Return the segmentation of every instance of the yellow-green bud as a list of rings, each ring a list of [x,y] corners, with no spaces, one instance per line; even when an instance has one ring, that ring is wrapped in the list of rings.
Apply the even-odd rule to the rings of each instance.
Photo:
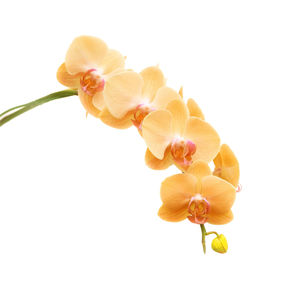
[[[226,253],[228,249],[228,244],[226,239],[224,235],[223,234],[219,234],[215,239],[213,239],[211,246],[213,250],[219,253]]]

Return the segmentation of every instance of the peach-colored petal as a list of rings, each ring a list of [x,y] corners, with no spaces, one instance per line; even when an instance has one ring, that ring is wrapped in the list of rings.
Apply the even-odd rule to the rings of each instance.
[[[108,49],[106,44],[102,40],[95,37],[87,36],[80,36],[75,39],[71,44],[67,52],[65,61],[67,70],[70,74],[76,74],[81,72],[85,72],[90,69],[100,69],[104,58],[106,54]]]
[[[124,117],[120,119],[116,118],[109,112],[107,108],[104,108],[101,112],[99,117],[103,123],[104,123],[109,126],[119,129],[126,129],[132,126],[132,120],[133,116],[131,112],[127,113]]]
[[[219,136],[212,126],[203,120],[199,118],[194,117],[190,117],[188,120],[184,137],[190,140],[196,144],[196,152],[193,156],[193,160],[201,160],[206,162],[210,162],[217,154],[219,150],[220,146],[220,140]]]
[[[216,225],[221,225],[226,224],[232,221],[233,219],[233,214],[231,210],[228,211],[228,212],[221,214],[214,213],[210,213],[208,216],[208,223]]]
[[[221,147],[219,152],[214,161],[215,166],[214,175],[219,177],[229,182],[236,187],[238,186],[239,182],[240,171],[239,170],[239,163],[237,159],[232,151],[227,144],[223,144]]]
[[[106,75],[117,70],[123,69],[125,65],[125,57],[119,52],[115,50],[109,49],[106,54],[101,64],[101,67],[104,75]]]
[[[124,71],[115,75],[114,75],[108,79],[105,85],[104,92],[104,96],[105,104],[108,109],[112,115],[119,119],[124,117],[128,112],[136,108],[141,102],[141,96],[143,81],[140,75],[132,71]]]
[[[178,93],[179,93],[180,97],[183,98],[183,86],[181,86]]]
[[[171,209],[170,209],[164,205],[162,205],[159,210],[158,212],[158,216],[162,219],[166,221],[173,222],[178,222],[186,219],[189,214],[186,207],[177,210]]]
[[[75,89],[80,87],[80,80],[81,74],[78,74],[72,75],[68,73],[64,62],[58,69],[57,74],[57,78],[60,83],[70,88],[74,88]]]
[[[151,152],[154,156],[161,160],[164,158],[164,154],[166,149],[169,145],[173,139],[172,124],[172,117],[171,113],[165,110],[157,110],[159,111],[154,111],[147,115],[143,121],[142,128],[142,134],[147,146]]]
[[[160,191],[161,199],[164,205],[169,209],[173,209],[177,210],[185,207],[187,208],[191,198],[196,194],[196,187],[197,179],[193,175],[187,174],[177,174],[167,178],[162,182]]]
[[[173,164],[183,173],[186,173],[189,167],[188,165],[181,165],[175,161],[173,157],[172,156],[173,160]]]
[[[189,110],[189,113],[191,117],[197,117],[203,120],[205,120],[205,119],[204,115],[202,111],[195,101],[193,99],[189,99],[187,102],[187,106]]]
[[[103,91],[99,92],[98,92],[93,96],[92,101],[93,105],[98,109],[101,110],[105,108],[105,104],[104,99]]]
[[[98,118],[101,112],[101,110],[97,109],[93,104],[93,97],[92,97],[88,95],[79,88],[78,91],[78,95],[81,102],[88,114],[90,114],[97,118]]]
[[[148,167],[155,170],[162,170],[166,169],[173,164],[173,161],[169,148],[166,149],[163,159],[161,160],[157,158],[152,154],[148,148],[147,149],[145,155],[145,161]]]
[[[181,137],[183,134],[185,129],[189,114],[188,115],[188,110],[185,104],[182,99],[178,99],[180,100],[174,100],[172,101],[168,104],[166,109],[170,112],[171,112],[173,119],[172,118],[173,127],[174,134]]]
[[[210,168],[207,163],[199,160],[197,160],[188,168],[187,173],[188,173],[196,177],[197,179],[197,192],[201,193],[202,178],[206,176],[208,176],[212,174]]]
[[[211,175],[203,178],[202,181],[202,186],[201,195],[207,199],[210,205],[210,212],[214,214],[214,213],[221,214],[228,212],[231,208],[235,200],[236,194],[235,188],[231,184],[224,180],[215,176]]]
[[[152,67],[145,68],[140,74],[143,78],[144,84],[142,92],[142,96],[150,102],[154,99],[156,93],[159,88],[165,85],[165,79],[163,74],[161,70],[156,66],[152,66]]]
[[[174,90],[173,89],[166,86],[162,86],[164,87],[159,88],[154,99],[152,103],[153,108],[158,109],[165,109],[170,102],[174,100],[181,100],[181,98],[179,94]]]

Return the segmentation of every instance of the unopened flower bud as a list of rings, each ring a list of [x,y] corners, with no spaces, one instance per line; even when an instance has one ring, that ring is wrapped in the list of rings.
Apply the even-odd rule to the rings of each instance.
[[[228,244],[226,239],[224,235],[223,234],[219,234],[215,239],[213,239],[211,246],[213,250],[219,253],[226,253],[228,249]]]

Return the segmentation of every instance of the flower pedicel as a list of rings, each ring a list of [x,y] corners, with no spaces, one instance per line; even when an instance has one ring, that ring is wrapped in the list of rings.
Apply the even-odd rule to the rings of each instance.
[[[164,221],[177,222],[186,220],[201,226],[203,251],[206,251],[206,236],[215,233],[216,237],[212,242],[212,249],[219,253],[227,253],[228,245],[225,235],[214,232],[206,232],[205,224],[222,225],[230,222],[234,217],[231,209],[236,197],[236,192],[240,191],[239,178],[239,162],[227,144],[220,145],[220,138],[215,129],[206,121],[200,108],[194,100],[190,99],[185,103],[183,99],[182,87],[178,93],[173,89],[167,86],[165,78],[161,70],[157,66],[147,67],[139,73],[125,68],[125,57],[117,51],[109,48],[103,40],[94,37],[82,36],[74,39],[67,52],[65,61],[59,68],[57,74],[58,81],[70,89],[54,93],[29,103],[14,107],[0,114],[0,126],[20,115],[38,106],[53,100],[78,95],[85,111],[110,126],[119,129],[124,129],[135,126],[146,144],[147,148],[145,156],[146,163],[150,168],[158,170],[165,169],[173,164],[178,167],[181,173],[167,178],[161,183],[161,194],[162,205],[157,213]],[[212,172],[208,164],[213,161],[215,167]]]

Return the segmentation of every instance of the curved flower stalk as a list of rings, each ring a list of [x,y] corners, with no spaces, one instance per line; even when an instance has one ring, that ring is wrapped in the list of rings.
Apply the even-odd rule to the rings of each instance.
[[[55,100],[72,96],[77,95],[77,90],[65,90],[57,92],[48,95],[39,99],[33,101],[22,105],[16,106],[7,110],[0,114],[0,126],[1,126],[24,113],[39,106],[49,102]]]
[[[89,36],[80,36],[73,41],[68,50],[65,58],[65,62],[59,68],[57,74],[57,78],[59,82],[68,87],[78,89],[78,94],[82,104],[88,113],[96,117],[98,117],[104,107],[104,100],[103,93],[107,81],[115,74],[123,70],[125,65],[125,58],[117,50],[109,49],[105,42],[97,38]]]
[[[183,172],[169,177],[162,182],[160,191],[162,203],[158,215],[164,220],[172,222],[178,222],[186,219],[201,226],[203,251],[206,252],[206,236],[215,234],[216,238],[212,242],[212,249],[219,253],[227,253],[228,245],[225,236],[216,232],[206,232],[205,223],[220,225],[229,223],[233,218],[231,209],[236,197],[236,193],[239,189],[239,162],[227,144],[220,145],[220,137],[214,128],[206,122],[203,112],[193,99],[183,100],[183,92],[182,88],[177,92],[166,85],[166,80],[161,70],[156,66],[148,67],[139,73],[125,69],[125,59],[118,51],[109,49],[105,42],[98,38],[87,36],[82,36],[74,39],[67,52],[65,61],[59,68],[57,72],[57,79],[70,89],[54,93],[29,103],[14,107],[0,114],[0,126],[20,115],[38,106],[50,101],[78,94],[81,102],[87,113],[92,115],[111,127],[122,129],[128,128],[134,124],[146,143],[147,147],[145,158],[146,163],[150,168],[159,170],[169,168],[173,163]],[[208,164],[213,160],[215,168],[212,174]]]
[[[209,163],[218,153],[220,146],[220,140],[219,136],[212,126],[200,118],[190,115],[187,107],[182,100],[174,100],[169,103],[165,110],[160,110],[150,113],[144,120],[142,127],[143,137],[149,150],[146,154],[146,162],[151,162],[147,165],[155,169],[161,169],[169,167],[174,162],[182,171],[187,170],[194,160],[202,160]],[[159,160],[156,165],[149,151]]]

